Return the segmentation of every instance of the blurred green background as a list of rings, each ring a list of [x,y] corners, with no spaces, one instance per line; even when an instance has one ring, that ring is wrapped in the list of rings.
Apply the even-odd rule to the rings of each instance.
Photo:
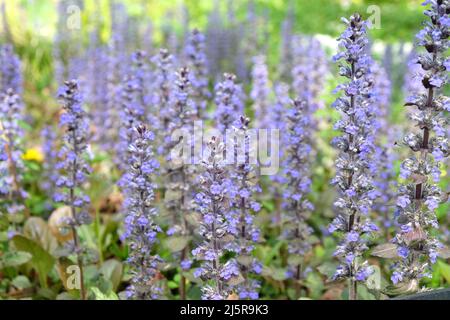
[[[330,37],[328,41],[331,47],[335,46],[335,39],[343,29],[340,19],[356,11],[369,18],[373,12],[367,10],[376,6],[380,9],[380,29],[371,29],[370,34],[375,44],[379,43],[386,44],[412,43],[415,34],[419,29],[423,20],[421,0],[280,0],[132,0],[117,1],[125,5],[130,18],[151,23],[153,27],[153,39],[156,48],[163,40],[162,30],[168,25],[181,37],[187,23],[190,29],[195,28],[205,31],[214,8],[219,8],[221,15],[221,23],[226,25],[229,20],[229,8],[232,8],[235,21],[245,23],[252,9],[260,21],[255,28],[264,28],[269,67],[274,73],[277,66],[283,21],[290,15],[293,21],[293,33],[326,35]],[[12,41],[23,62],[25,85],[25,100],[31,115],[43,119],[42,112],[49,115],[49,110],[56,110],[56,106],[52,107],[54,92],[58,84],[54,83],[53,70],[53,46],[58,24],[58,0],[2,0],[3,7],[0,26],[2,41]],[[110,37],[111,20],[110,15],[111,0],[84,1],[81,13],[81,27],[76,34],[87,43],[91,32],[96,28],[100,29],[103,43],[107,43]],[[401,99],[397,89],[394,93],[394,101]],[[395,119],[400,111],[395,109],[393,113]],[[380,51],[378,59],[382,56]]]

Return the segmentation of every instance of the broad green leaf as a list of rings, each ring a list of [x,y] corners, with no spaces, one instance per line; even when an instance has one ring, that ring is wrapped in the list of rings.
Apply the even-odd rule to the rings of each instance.
[[[0,231],[6,231],[9,225],[9,222],[7,216],[4,214],[0,214]]]
[[[12,284],[13,286],[20,290],[31,287],[32,284],[31,283],[27,277],[22,275],[19,275],[13,279]]]
[[[4,255],[0,257],[0,270],[1,268],[10,267],[15,267],[19,266],[28,262],[32,259],[32,255],[30,253],[22,251],[9,251],[4,254]]]
[[[440,271],[442,275],[449,284],[450,282],[450,265],[444,262],[439,260],[438,262],[438,266]]]
[[[95,297],[95,300],[119,300],[119,298],[116,293],[115,293],[111,291],[106,294],[102,292],[101,291],[101,290],[95,287],[90,288],[90,289],[93,293]]]
[[[380,290],[381,288],[381,272],[379,266],[374,265],[372,268],[375,271],[367,278],[366,283],[366,287],[370,290]]]
[[[170,237],[165,240],[164,243],[167,248],[171,251],[174,252],[178,252],[184,249],[188,244],[191,239],[190,237],[186,236],[173,236],[175,237]]]
[[[267,268],[265,274],[266,276],[270,277],[275,280],[279,281],[283,281],[287,279],[287,277],[286,270],[283,268]]]
[[[47,274],[51,271],[55,263],[55,259],[45,250],[36,242],[25,237],[21,235],[15,235],[12,239],[13,244],[18,250],[27,252],[32,255],[30,262],[34,269],[38,272],[41,286],[45,288],[47,286],[46,281]]]
[[[38,217],[31,217],[27,219],[27,220],[24,226],[24,235],[28,238],[33,240],[40,244],[44,249],[51,253],[56,249],[58,245],[56,238],[52,234],[46,222],[42,218]]]
[[[113,290],[116,291],[121,282],[123,271],[123,266],[121,262],[117,260],[111,259],[106,261],[101,265],[100,271],[105,277],[111,281],[113,286]]]
[[[333,276],[336,271],[337,265],[336,263],[330,262],[326,262],[324,263],[318,267],[317,268],[317,269],[321,274],[326,276],[329,279]]]
[[[386,244],[381,244],[377,246],[373,249],[371,255],[383,258],[393,259],[398,257],[397,250],[397,245],[390,243],[384,243]]]

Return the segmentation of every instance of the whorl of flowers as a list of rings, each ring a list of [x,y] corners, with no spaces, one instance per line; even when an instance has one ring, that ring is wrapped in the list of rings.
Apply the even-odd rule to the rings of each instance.
[[[189,192],[189,186],[188,182],[189,170],[188,166],[184,161],[189,159],[183,159],[182,155],[172,158],[172,149],[177,145],[186,143],[182,138],[172,141],[172,135],[181,134],[185,131],[192,132],[193,119],[196,117],[194,103],[190,97],[192,90],[188,68],[181,68],[176,74],[177,78],[175,84],[172,94],[171,103],[171,107],[174,113],[174,117],[169,126],[169,134],[166,148],[170,153],[166,155],[167,163],[166,174],[168,178],[166,189],[173,193],[179,194],[180,198],[175,200],[171,196],[166,203],[167,207],[173,209],[175,215],[174,224],[171,228],[171,235],[179,230],[183,234],[187,232],[182,226],[186,227],[184,220],[187,208],[186,205]]]
[[[448,80],[448,72],[450,68],[450,61],[446,55],[449,45],[448,38],[450,34],[450,2],[440,0],[428,0],[423,5],[432,5],[425,11],[425,15],[431,19],[424,23],[424,27],[417,35],[418,45],[424,47],[425,51],[418,55],[417,61],[424,71],[422,82],[425,92],[419,92],[410,96],[407,100],[406,106],[411,107],[410,119],[415,122],[418,129],[407,134],[404,138],[404,144],[413,151],[414,155],[404,160],[401,166],[401,177],[406,180],[399,188],[397,202],[399,230],[393,241],[398,247],[397,253],[401,259],[396,265],[391,278],[394,284],[405,283],[418,287],[418,280],[425,276],[430,276],[430,268],[436,261],[441,245],[434,235],[434,230],[439,228],[435,210],[440,204],[443,193],[437,184],[440,176],[440,164],[450,155],[447,130],[448,120],[443,113],[450,110],[450,99],[441,93]]]
[[[102,72],[103,80],[101,85],[106,86],[97,90],[96,95],[101,102],[94,110],[94,121],[98,128],[97,136],[100,143],[105,151],[114,150],[116,155],[115,162],[120,167],[120,161],[124,159],[122,151],[127,149],[128,144],[121,146],[122,140],[121,135],[122,125],[124,121],[123,116],[123,110],[124,87],[128,85],[133,72],[133,65],[131,62],[131,68],[128,67],[129,63],[123,51],[120,51],[120,45],[117,43],[116,34],[113,34],[111,40],[105,49],[100,51],[105,51],[101,54],[101,61],[103,61]],[[126,70],[125,65],[132,70]]]
[[[158,282],[158,264],[162,261],[159,257],[152,254],[155,243],[157,243],[157,234],[161,232],[160,228],[154,221],[157,212],[154,206],[154,190],[156,186],[152,177],[159,166],[158,162],[153,156],[153,146],[154,134],[141,124],[137,124],[134,128],[135,132],[132,136],[133,140],[129,147],[130,153],[129,164],[126,175],[124,208],[126,213],[125,222],[125,230],[124,238],[129,242],[130,248],[130,253],[127,261],[130,266],[131,272],[131,276],[130,285],[126,291],[128,298],[142,300],[157,299],[161,296],[162,290]]]
[[[193,180],[192,182],[193,166],[189,166],[191,159],[186,159],[184,154],[180,154],[173,158],[171,152],[176,145],[183,146],[183,151],[186,143],[191,146],[192,141],[184,141],[184,132],[192,133],[193,120],[196,116],[194,103],[190,97],[192,90],[190,81],[189,70],[186,68],[180,68],[176,75],[177,78],[173,90],[171,101],[171,108],[173,112],[173,118],[169,126],[169,131],[166,149],[170,153],[166,156],[167,164],[164,169],[164,173],[166,177],[166,195],[165,204],[172,216],[171,225],[167,233],[171,236],[188,236],[192,234],[192,228],[187,219],[191,209],[191,201],[193,194]],[[181,266],[184,270],[188,270],[191,265],[188,255],[188,251],[181,252]],[[171,141],[178,135],[182,135],[177,140]]]
[[[284,148],[286,140],[286,134],[285,134],[287,127],[286,122],[286,118],[288,109],[291,105],[291,99],[289,95],[289,87],[286,83],[280,82],[275,85],[274,90],[275,97],[275,101],[271,107],[269,108],[268,117],[271,121],[268,128],[273,128],[279,130],[281,142],[280,143],[279,158],[283,160],[285,152]],[[276,183],[284,183],[285,178],[282,173],[269,176],[271,180]]]
[[[287,131],[285,140],[286,146],[284,163],[285,189],[283,195],[283,199],[282,208],[284,213],[283,222],[283,238],[288,241],[288,249],[289,253],[293,258],[291,260],[289,274],[295,279],[300,280],[302,276],[303,258],[310,250],[311,246],[310,236],[312,231],[307,222],[314,208],[313,204],[308,199],[308,195],[311,190],[311,175],[310,171],[311,167],[311,125],[312,119],[305,114],[306,106],[307,102],[297,99],[292,102],[292,106],[287,113]]]
[[[88,50],[86,54],[89,58],[87,60],[85,86],[85,101],[91,111],[93,124],[95,129],[92,141],[99,144],[102,149],[106,151],[114,150],[117,136],[117,132],[118,126],[115,124],[119,121],[115,115],[117,108],[114,101],[116,90],[109,86],[109,74],[116,71],[109,70],[109,52],[107,47],[98,47],[95,39],[92,39],[93,44]]]
[[[233,279],[239,276],[239,269],[234,260],[230,260],[224,263],[222,260],[226,252],[226,248],[233,242],[233,236],[230,231],[229,218],[229,196],[228,191],[230,187],[228,184],[229,180],[226,176],[228,173],[223,159],[224,145],[218,138],[214,137],[207,144],[209,154],[202,162],[202,167],[205,169],[200,178],[200,192],[196,195],[195,200],[196,208],[201,215],[201,220],[199,228],[199,234],[203,240],[201,244],[196,248],[192,252],[196,260],[201,261],[201,266],[193,272],[195,277],[199,277],[206,282],[202,290],[202,299],[207,300],[222,300],[227,299],[232,290],[230,283]]]
[[[403,93],[405,97],[409,97],[411,95],[415,93],[424,93],[427,91],[422,84],[421,81],[424,75],[424,71],[421,66],[418,62],[417,57],[417,53],[415,49],[412,49],[407,58],[407,67],[404,74]]]
[[[56,185],[55,183],[58,177],[57,163],[57,159],[58,155],[56,142],[57,138],[56,132],[52,126],[48,125],[42,129],[41,133],[42,143],[42,149],[44,156],[43,168],[44,172],[43,180],[41,184],[42,190],[44,190],[47,195],[51,197],[55,194],[56,189]]]
[[[77,233],[77,227],[91,222],[91,217],[87,208],[90,202],[89,198],[83,191],[83,186],[87,180],[87,175],[91,172],[91,168],[87,162],[89,126],[86,113],[83,108],[83,102],[77,80],[65,81],[58,93],[58,97],[64,111],[60,118],[60,126],[65,128],[65,132],[62,146],[58,154],[59,161],[56,168],[61,171],[55,185],[62,190],[54,194],[54,201],[61,202],[70,207],[71,213],[70,217],[65,218],[65,223],[70,226],[73,238],[72,242],[66,243],[66,249],[70,252],[76,254],[78,266],[80,270],[80,296],[83,301],[86,297],[86,293],[84,288],[83,267],[83,254],[87,253],[85,249],[81,247]]]
[[[165,135],[168,131],[169,125],[172,120],[173,111],[170,104],[171,92],[174,80],[173,57],[167,49],[160,49],[159,54],[152,58],[152,62],[155,64],[154,79],[152,86],[153,96],[152,94],[151,105],[155,108],[158,121],[157,125],[161,133]],[[163,136],[158,139],[163,141],[167,137]],[[159,148],[158,153],[163,152],[162,148]]]
[[[133,140],[134,128],[137,124],[146,122],[146,110],[147,102],[144,89],[145,83],[145,73],[143,59],[146,55],[142,52],[138,51],[132,55],[133,65],[128,75],[122,81],[119,89],[121,106],[119,113],[122,123],[122,124],[119,130],[119,140],[117,153],[121,158],[122,162],[118,164],[125,171],[128,165],[129,146]]]
[[[373,124],[374,134],[376,137],[374,153],[370,168],[376,178],[374,180],[375,189],[374,194],[378,198],[374,202],[373,206],[377,219],[383,227],[386,237],[390,238],[389,229],[392,225],[391,209],[396,193],[396,173],[394,167],[394,163],[396,159],[396,154],[394,147],[397,140],[398,130],[394,125],[389,122],[389,114],[391,98],[391,82],[385,69],[376,63],[373,63],[371,72],[374,78],[373,95],[373,109],[376,116],[375,120]]]
[[[234,156],[236,163],[230,174],[233,188],[232,191],[229,225],[230,229],[235,237],[235,243],[232,247],[232,251],[236,252],[236,259],[240,272],[243,277],[243,281],[237,285],[236,289],[239,295],[240,299],[258,299],[259,282],[252,278],[252,275],[256,275],[261,273],[262,267],[260,263],[252,254],[256,244],[260,241],[260,229],[255,225],[254,216],[260,209],[260,204],[254,200],[255,194],[261,190],[257,183],[257,175],[254,165],[250,163],[250,154],[253,150],[250,134],[248,128],[250,120],[243,115],[234,125]]]
[[[244,107],[243,99],[244,95],[243,91],[240,85],[236,84],[236,75],[225,73],[223,76],[223,81],[218,83],[215,88],[215,102],[217,107],[214,116],[216,126],[223,134],[227,129],[231,129],[232,125],[237,119],[238,116],[243,113]]]
[[[297,96],[306,101],[309,109],[304,111],[312,113],[319,107],[318,97],[324,86],[328,69],[327,57],[320,42],[316,39],[312,37],[297,36],[293,38],[292,47],[293,65],[292,72],[292,90],[295,96]]]
[[[266,64],[264,56],[257,56],[253,58],[254,63],[251,74],[252,78],[252,89],[250,95],[253,102],[253,108],[255,111],[255,117],[257,121],[256,126],[258,128],[269,128],[271,120],[268,116],[269,109],[270,105],[269,97],[271,90],[269,79],[268,68]]]
[[[283,21],[281,27],[281,33],[280,56],[279,60],[280,62],[279,75],[282,80],[286,81],[290,79],[293,61],[291,46],[293,36],[294,16],[294,11],[292,7],[293,2],[290,0],[287,16]]]
[[[329,232],[340,232],[343,237],[342,241],[338,246],[334,255],[340,259],[340,264],[332,279],[350,279],[350,299],[356,299],[356,281],[364,282],[373,271],[362,257],[367,248],[366,235],[378,229],[367,217],[372,205],[371,193],[373,189],[373,182],[369,170],[369,165],[373,149],[372,128],[372,120],[370,115],[371,101],[368,97],[372,84],[368,72],[371,59],[366,55],[368,41],[366,33],[367,24],[358,13],[350,16],[350,20],[342,19],[347,27],[343,34],[339,37],[339,45],[342,50],[333,58],[337,61],[342,61],[339,66],[340,75],[349,79],[346,83],[340,84],[336,90],[344,93],[332,104],[341,114],[341,119],[335,124],[335,128],[343,133],[342,135],[334,139],[333,143],[339,152],[336,162],[336,176],[332,182],[337,188],[339,192],[339,197],[334,204],[338,210],[338,215],[333,221],[329,228]]]
[[[12,45],[5,44],[1,46],[0,51],[0,92],[5,93],[10,89],[15,93],[20,95],[22,92],[22,84],[21,65],[20,61],[18,57],[14,52]]]
[[[55,201],[64,203],[72,208],[72,215],[70,223],[74,226],[90,223],[90,216],[86,208],[90,201],[89,198],[82,190],[83,185],[86,181],[91,169],[87,161],[89,127],[86,113],[83,108],[83,103],[78,84],[76,80],[65,81],[64,85],[59,91],[58,98],[61,102],[64,112],[60,118],[60,126],[66,128],[64,138],[64,142],[58,154],[60,161],[56,166],[60,171],[60,175],[56,183],[58,188],[62,189],[63,192],[55,194]]]
[[[24,211],[23,200],[28,195],[23,188],[22,183],[22,177],[24,166],[22,159],[23,153],[21,149],[21,142],[24,134],[20,124],[22,117],[23,105],[20,98],[12,89],[8,89],[5,93],[0,94],[0,186],[0,199],[5,200],[7,213],[14,215]]]
[[[202,115],[206,112],[207,101],[211,95],[208,88],[208,76],[207,61],[205,51],[205,37],[198,29],[194,29],[191,33],[185,48],[185,53],[188,66],[190,70],[190,82],[193,88],[192,95],[198,109],[197,112],[197,117],[202,119]]]

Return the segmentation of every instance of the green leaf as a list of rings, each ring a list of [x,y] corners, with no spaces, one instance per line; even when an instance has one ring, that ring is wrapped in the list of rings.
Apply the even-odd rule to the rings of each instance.
[[[172,252],[178,252],[183,250],[188,244],[191,239],[190,237],[186,236],[173,236],[175,237],[170,237],[165,240],[164,243],[167,248]]]
[[[52,269],[55,263],[55,259],[45,250],[36,242],[25,237],[21,235],[15,235],[12,239],[13,244],[18,250],[27,252],[32,255],[30,262],[35,270],[38,272],[40,281],[41,287],[46,288],[47,286],[46,279],[47,275]]]
[[[6,231],[9,225],[9,222],[7,216],[4,214],[0,214],[0,231]]]
[[[440,260],[438,262],[438,266],[440,271],[442,275],[449,284],[450,282],[450,265]]]
[[[373,265],[372,268],[375,271],[367,278],[366,283],[366,287],[370,290],[380,290],[381,288],[381,272],[379,266]]]
[[[36,242],[40,245],[47,251],[52,252],[56,249],[58,245],[56,240],[52,234],[45,220],[39,217],[29,217],[25,223],[23,231],[24,235],[28,238]]]
[[[337,264],[332,262],[326,262],[324,263],[318,267],[317,268],[317,269],[321,274],[326,276],[329,279],[331,279],[334,274],[335,274],[337,266]]]
[[[273,201],[267,201],[267,200],[262,202],[262,206],[266,209],[267,209],[268,212],[273,212],[275,208],[275,203],[274,205]]]
[[[26,263],[32,259],[32,255],[30,253],[21,251],[9,251],[4,254],[4,255],[0,257],[0,268],[11,267],[16,267]]]
[[[372,251],[372,255],[375,256],[383,258],[393,259],[398,257],[397,250],[397,245],[396,245],[392,243],[384,243],[386,244],[381,244],[375,247]]]
[[[119,300],[119,298],[115,292],[111,291],[106,294],[101,291],[97,288],[95,287],[90,288],[90,289],[93,293],[95,297],[95,300]]]
[[[110,280],[113,286],[113,290],[116,291],[120,284],[122,277],[123,271],[123,267],[122,263],[117,260],[111,259],[106,261],[101,265],[100,271],[106,278]]]
[[[63,292],[59,294],[58,294],[56,298],[56,300],[75,300],[76,298],[68,292]]]
[[[288,265],[293,266],[297,266],[302,264],[303,257],[299,255],[289,255],[288,259],[287,261]]]
[[[20,290],[31,287],[31,283],[27,277],[22,275],[19,275],[13,279],[12,284],[13,286]]]
[[[177,289],[179,286],[177,282],[173,281],[169,281],[168,284],[169,289]]]
[[[286,269],[282,268],[277,268],[271,267],[273,268],[267,267],[263,267],[262,275],[266,276],[278,281],[283,281],[287,279]]]

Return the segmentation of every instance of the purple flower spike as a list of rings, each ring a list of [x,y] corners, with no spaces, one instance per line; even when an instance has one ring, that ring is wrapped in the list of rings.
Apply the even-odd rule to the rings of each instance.
[[[227,172],[225,166],[223,157],[224,151],[224,145],[214,136],[207,145],[209,153],[202,163],[204,171],[200,178],[201,188],[199,193],[195,197],[196,210],[200,213],[202,218],[199,229],[199,234],[204,241],[196,248],[192,252],[196,260],[201,261],[201,267],[195,271],[195,275],[206,282],[202,289],[202,299],[209,300],[226,300],[232,291],[231,280],[239,276],[239,268],[234,258],[225,263],[220,260],[226,252],[226,247],[233,243],[233,235],[230,231],[229,199],[225,188],[217,187],[227,184],[226,176]]]
[[[367,24],[359,14],[353,14],[349,20],[343,19],[347,27],[339,39],[339,46],[343,50],[336,55],[336,60],[341,62],[339,66],[341,76],[350,79],[346,83],[339,85],[337,90],[344,93],[333,105],[341,114],[341,119],[336,123],[335,128],[342,132],[342,135],[334,139],[333,143],[340,153],[336,161],[337,173],[332,182],[337,188],[341,195],[335,202],[335,206],[338,210],[338,215],[334,220],[330,229],[345,233],[342,241],[337,247],[335,255],[340,260],[341,264],[332,279],[350,279],[350,299],[357,299],[356,281],[365,281],[367,272],[362,271],[369,266],[362,256],[367,249],[367,234],[371,233],[374,228],[370,228],[371,223],[367,215],[372,205],[374,184],[371,177],[370,165],[374,148],[373,141],[373,110],[370,95],[373,82],[370,71],[372,59],[366,54],[368,42],[366,31]]]
[[[404,136],[404,144],[416,154],[404,160],[401,166],[402,176],[405,180],[398,190],[397,204],[399,229],[393,241],[399,248],[397,253],[401,260],[394,265],[394,272],[391,278],[394,284],[404,284],[417,283],[421,277],[429,276],[431,266],[435,263],[438,250],[442,246],[434,235],[439,226],[436,215],[436,210],[442,200],[444,194],[436,182],[440,175],[440,163],[449,157],[450,153],[448,130],[448,119],[445,115],[449,98],[443,94],[442,86],[448,82],[448,72],[446,65],[450,31],[447,21],[449,19],[450,5],[447,1],[429,0],[424,4],[431,6],[424,11],[426,16],[430,18],[416,37],[418,46],[422,46],[425,50],[417,55],[414,60],[421,69],[417,73],[418,78],[416,84],[422,86],[413,92],[408,92],[413,95],[408,97],[406,106],[411,109],[409,117],[416,124],[410,127],[418,128]]]
[[[125,194],[124,207],[126,213],[125,222],[125,234],[122,236],[130,243],[130,253],[127,261],[130,266],[132,279],[131,277],[130,285],[127,289],[127,295],[130,299],[145,300],[152,300],[160,298],[162,294],[162,289],[157,278],[159,273],[158,265],[162,262],[158,255],[153,255],[153,248],[157,240],[157,234],[162,231],[158,225],[154,222],[157,212],[154,206],[154,190],[156,186],[152,172],[159,167],[153,156],[153,146],[154,134],[143,125],[137,124],[134,128],[133,140],[129,147],[130,151],[129,165],[125,178]]]

